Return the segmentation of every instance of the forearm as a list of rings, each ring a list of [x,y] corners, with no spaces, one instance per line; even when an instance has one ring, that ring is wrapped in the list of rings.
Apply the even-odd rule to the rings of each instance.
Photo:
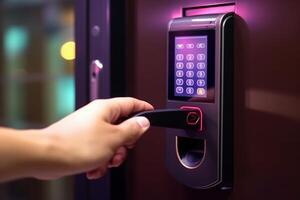
[[[55,160],[58,160],[58,153],[56,153],[56,149],[51,143],[49,139],[45,137],[42,130],[19,130],[3,128],[0,128],[0,159],[1,157],[0,166],[0,181],[12,180],[13,179],[38,176],[41,170],[45,170],[52,167],[52,165],[55,165]]]
[[[91,178],[100,178],[110,166],[119,166],[124,160],[126,156],[127,148],[131,148],[150,126],[149,121],[143,117],[134,117],[126,120],[118,124],[119,120],[129,116],[133,113],[154,109],[151,105],[145,102],[131,98],[115,98],[108,100],[98,100],[94,101],[59,121],[44,129],[36,130],[17,130],[4,128],[0,128],[0,182],[3,181],[26,177],[35,177],[41,179],[52,179],[84,172],[92,172]]]

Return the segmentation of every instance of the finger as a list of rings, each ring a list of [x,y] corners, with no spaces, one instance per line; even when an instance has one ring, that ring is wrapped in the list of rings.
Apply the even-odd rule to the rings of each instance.
[[[96,169],[88,172],[86,173],[86,177],[90,180],[94,180],[100,178],[105,175],[105,174],[107,170],[107,168],[100,167]]]
[[[128,149],[133,149],[135,147],[136,143],[131,143],[133,144],[127,144],[126,147]]]
[[[107,117],[108,122],[114,122],[121,117],[126,117],[134,113],[147,110],[152,110],[153,108],[154,107],[150,104],[144,101],[129,97],[125,97],[121,98],[115,98],[107,100],[105,100],[107,104],[106,106],[108,113],[109,111],[108,119]]]
[[[131,145],[135,143],[149,128],[150,127],[150,123],[148,119],[144,117],[135,117],[131,118],[122,122],[122,123],[118,125],[120,132],[120,136],[117,138],[119,138],[121,143],[118,145],[122,146],[127,145]]]
[[[117,167],[121,165],[123,163],[127,156],[127,149],[124,147],[120,147],[116,152],[116,153],[112,159],[109,167]],[[106,173],[107,169],[107,168],[100,167],[98,168],[93,170],[86,173],[87,178],[91,180],[97,179],[101,177]]]
[[[110,169],[112,167],[117,167],[121,165],[125,160],[127,156],[127,149],[123,146],[124,147],[120,147],[115,154],[111,160],[109,165]]]

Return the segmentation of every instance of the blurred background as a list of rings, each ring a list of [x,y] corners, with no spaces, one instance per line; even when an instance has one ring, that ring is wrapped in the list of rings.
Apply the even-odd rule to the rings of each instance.
[[[44,127],[68,114],[74,110],[75,97],[74,80],[74,61],[75,57],[74,28],[74,4],[73,0],[0,0],[0,126],[6,126],[23,129],[24,128],[39,128]],[[29,179],[16,181],[4,184],[0,184],[0,199],[19,200],[36,200],[73,199],[73,182],[72,177],[66,178],[54,181],[40,181]]]

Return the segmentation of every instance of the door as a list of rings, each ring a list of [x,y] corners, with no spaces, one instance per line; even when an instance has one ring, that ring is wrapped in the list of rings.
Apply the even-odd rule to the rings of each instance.
[[[117,0],[87,0],[89,1],[76,0],[76,28],[75,32],[76,38],[76,73],[75,77],[76,81],[76,109],[97,98],[109,98],[119,96],[127,96],[125,63],[126,63],[124,46],[126,42],[125,25],[125,2],[120,2]],[[75,193],[75,198],[82,200],[89,200],[101,198],[102,200],[117,199],[122,199],[125,193],[125,173],[126,165],[116,169],[110,170],[110,172],[100,180],[92,181],[88,181],[84,174],[76,176]],[[95,67],[102,65],[103,67],[100,73],[96,73]]]
[[[237,0],[224,3],[235,3],[235,32],[234,41],[235,45],[234,100],[234,125],[234,183],[232,191],[203,190],[197,190],[185,187],[170,176],[165,166],[165,130],[158,128],[153,128],[144,136],[130,155],[120,176],[108,179],[112,182],[106,184],[112,194],[117,193],[122,189],[121,196],[115,198],[135,200],[170,199],[176,200],[191,199],[233,199],[237,200],[258,199],[300,199],[298,185],[300,164],[299,160],[300,130],[299,61],[299,35],[300,31],[298,10],[300,2],[290,0],[284,2],[277,0]],[[183,8],[202,6],[225,2],[208,0],[202,1],[135,0],[129,2],[124,6],[126,22],[124,27],[125,41],[123,54],[126,59],[124,78],[127,88],[124,94],[147,100],[157,108],[165,108],[166,94],[167,32],[168,23],[172,18],[181,17]],[[93,192],[87,191],[82,192],[90,195],[87,199],[101,199],[101,194],[92,193],[104,187],[99,185],[93,188]],[[112,183],[117,182],[121,177],[122,184],[115,188]],[[93,7],[90,14],[97,11],[98,7]],[[118,72],[109,74],[111,79]]]

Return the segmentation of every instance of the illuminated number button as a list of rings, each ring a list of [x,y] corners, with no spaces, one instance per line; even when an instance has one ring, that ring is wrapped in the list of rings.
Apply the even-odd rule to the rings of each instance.
[[[205,95],[205,93],[206,93],[204,88],[198,88],[197,90],[197,94],[201,96]]]
[[[203,87],[204,85],[205,87],[205,80],[200,79],[198,80],[197,81],[197,86]]]
[[[188,71],[187,70],[186,75],[188,78],[192,78],[194,76],[194,72],[192,71]]]
[[[176,84],[179,85],[183,85],[184,82],[183,79],[176,79]]]
[[[178,70],[177,72],[176,70],[176,76],[179,77],[183,77],[184,76],[184,72],[182,70]]]
[[[189,69],[193,69],[194,67],[194,63],[190,62],[187,62],[186,64],[186,68]]]
[[[177,44],[176,47],[176,49],[184,49],[184,44]]]
[[[183,69],[184,65],[183,62],[177,62],[176,64],[176,68],[179,69]]]
[[[196,47],[199,48],[205,48],[205,43],[197,43]]]
[[[197,77],[200,78],[204,78],[205,76],[205,71],[198,71],[197,73]]]
[[[194,55],[192,54],[187,54],[186,56],[186,60],[190,61],[194,60]]]
[[[204,69],[205,67],[205,63],[204,62],[200,62],[198,63],[197,64],[197,69]]]
[[[176,87],[176,93],[181,94],[182,94],[184,90],[183,91],[183,87]]]
[[[194,93],[194,89],[191,87],[187,87],[186,89],[186,93],[190,95]]]
[[[184,55],[182,54],[177,54],[176,56],[176,60],[181,61],[184,59]]]
[[[186,44],[186,48],[189,49],[193,49],[194,48],[194,44],[190,43],[188,44]]]
[[[201,61],[205,60],[205,54],[197,54],[197,60]]]
[[[186,81],[186,85],[189,86],[193,86],[194,84],[194,80],[192,79],[187,79]]]

